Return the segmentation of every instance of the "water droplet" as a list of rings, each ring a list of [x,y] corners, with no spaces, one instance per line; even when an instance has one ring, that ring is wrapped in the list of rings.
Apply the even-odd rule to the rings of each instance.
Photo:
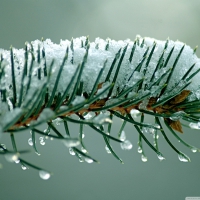
[[[139,145],[138,149],[138,153],[142,153],[143,152],[141,147]]]
[[[137,118],[140,114],[140,111],[136,110],[137,109],[132,109],[130,112],[130,113],[133,118]]]
[[[200,123],[199,122],[197,123],[192,123],[192,121],[189,125],[191,129],[200,129]]]
[[[85,138],[85,134],[83,132],[82,136],[82,139]]]
[[[44,133],[49,135],[50,133],[50,129],[48,128],[43,131]]]
[[[48,180],[50,177],[51,176],[50,173],[47,172],[43,170],[40,170],[39,173],[40,178],[42,178],[44,180]]]
[[[94,117],[95,115],[95,113],[91,112],[87,113],[85,116],[84,114],[84,118],[88,120]]]
[[[31,146],[33,146],[33,143],[32,138],[29,138],[28,140],[28,144]]]
[[[81,151],[84,153],[87,153],[87,150],[85,148],[81,147]]]
[[[74,156],[75,154],[74,150],[72,149],[74,148],[69,148],[69,153]]]
[[[51,136],[50,140],[54,140],[53,136],[52,138]]]
[[[128,150],[132,149],[132,145],[130,141],[128,140],[123,141],[125,142],[120,143],[121,149],[124,150]]]
[[[1,146],[0,147],[0,151],[4,151],[5,148],[6,150],[6,145],[4,144],[0,144]]]
[[[30,135],[32,135],[32,130],[30,130]]]
[[[49,137],[47,136],[45,136],[45,139],[49,139]]]
[[[108,154],[112,153],[111,152],[106,144],[105,149]]]
[[[79,158],[79,162],[81,162],[81,163],[85,161],[81,158]]]
[[[191,148],[191,151],[194,153],[196,153],[198,149],[196,147],[192,147],[194,148]]]
[[[162,154],[157,154],[158,159],[161,161],[165,159]]]
[[[147,162],[148,158],[147,160],[147,157],[142,154],[141,156],[141,160],[144,162]]]
[[[159,139],[159,135],[157,134],[153,134],[153,138],[155,139]]]
[[[39,157],[41,154],[37,152],[35,152]]]
[[[85,161],[88,163],[93,163],[93,160],[89,158],[85,158]]]
[[[160,129],[160,125],[158,124],[153,124],[154,127],[158,129]]]
[[[5,159],[9,162],[14,162],[18,160],[19,160],[19,154],[5,154]]]
[[[156,130],[154,128],[148,127],[142,127],[142,132],[146,134],[150,134],[155,135]]]
[[[39,140],[41,145],[45,145],[45,138],[43,137],[39,137]]]
[[[17,163],[16,164],[20,163],[20,160],[19,159],[13,162]]]
[[[125,141],[126,139],[126,135],[124,129],[121,133],[120,138],[121,141]]]
[[[56,125],[59,126],[60,124],[60,122],[58,121],[56,121]]]
[[[71,139],[67,138],[64,140],[63,141],[64,145],[69,148],[70,147],[74,147],[79,145],[80,143],[80,141],[78,139],[74,138],[75,139],[69,138]]]
[[[190,158],[186,155],[182,153],[177,155],[179,156],[178,157],[180,161],[185,162],[189,162],[190,160]]]
[[[58,117],[59,118],[57,118],[51,121],[54,123],[58,126],[63,122],[63,119],[62,119]],[[50,130],[49,131],[50,133]]]
[[[21,165],[22,170],[26,170],[27,168],[25,165]]]

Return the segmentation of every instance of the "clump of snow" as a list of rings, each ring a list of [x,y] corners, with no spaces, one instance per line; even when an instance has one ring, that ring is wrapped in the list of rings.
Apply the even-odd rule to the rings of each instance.
[[[138,36],[136,37],[137,43],[131,63],[129,60],[134,43],[128,39],[123,41],[117,41],[109,39],[105,40],[98,38],[93,42],[89,43],[88,56],[84,66],[83,72],[81,76],[81,81],[83,81],[83,91],[89,93],[92,89],[98,75],[106,60],[107,62],[104,70],[99,82],[103,84],[113,61],[118,51],[121,49],[120,56],[117,60],[109,80],[111,84],[125,45],[128,45],[124,58],[121,65],[113,91],[111,96],[114,96],[125,87],[131,87],[140,79],[144,78],[144,82],[142,88],[144,92],[145,88],[145,85],[153,84],[150,81],[159,59],[164,49],[166,42],[146,37],[144,38]],[[55,44],[49,38],[43,41],[35,40],[28,44],[28,73],[33,60],[33,68],[31,76],[32,81],[31,82],[30,89],[40,87],[44,77],[44,63],[46,62],[48,73],[50,64],[54,59],[54,65],[50,77],[50,81],[48,85],[49,91],[51,93],[55,84],[56,78],[61,65],[65,56],[67,47],[69,47],[68,58],[64,64],[64,66],[57,89],[57,92],[63,94],[73,75],[78,65],[82,63],[87,50],[87,46],[85,46],[87,39],[86,37],[74,38],[72,47],[72,41],[66,40],[61,40],[59,44]],[[200,68],[200,61],[189,46],[185,45],[184,49],[177,64],[167,88],[168,92],[176,85],[191,66],[196,62],[195,66],[189,75],[190,75]],[[0,49],[0,53],[3,57],[3,61],[1,64],[4,68],[6,79],[0,81],[0,89],[6,88],[8,98],[13,96],[12,86],[11,71],[10,51]],[[166,67],[158,70],[154,76],[154,81],[163,75],[168,69],[172,67],[176,58],[184,44],[184,43],[177,41],[176,42],[169,40],[168,45],[164,53],[163,60],[165,61],[171,50],[174,46],[174,50]],[[21,83],[23,70],[24,68],[25,50],[21,49],[13,49],[16,81],[17,83]],[[186,88],[195,92],[198,88],[199,73],[193,78],[192,83]],[[141,61],[148,47],[149,49],[147,56],[141,67],[141,71],[134,71]],[[152,57],[146,69],[147,59],[153,47],[154,43],[156,44]],[[17,99],[18,99],[21,85],[16,83]],[[38,46],[39,46],[41,59],[40,63],[37,62]],[[41,80],[37,79],[38,69],[41,69]],[[73,88],[76,82],[75,80],[69,93],[73,93]],[[156,93],[156,87],[155,86],[151,91],[154,97],[154,89]],[[164,80],[160,81],[162,85],[166,81],[167,75]],[[24,85],[26,88],[27,80],[27,76],[24,81]],[[45,51],[45,58],[42,57],[42,51]],[[33,53],[30,53],[32,48],[33,46]],[[132,77],[129,76],[133,73]]]

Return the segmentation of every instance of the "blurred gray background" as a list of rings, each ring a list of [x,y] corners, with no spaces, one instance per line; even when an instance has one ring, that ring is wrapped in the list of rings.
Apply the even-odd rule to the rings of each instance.
[[[85,143],[91,155],[100,161],[100,164],[79,163],[77,158],[69,154],[67,149],[58,141],[47,140],[45,146],[37,145],[42,156],[38,156],[33,152],[22,157],[29,161],[53,172],[53,176],[47,181],[40,179],[37,171],[33,169],[23,171],[19,165],[6,162],[4,157],[0,157],[0,162],[3,167],[0,171],[0,199],[9,200],[24,200],[47,199],[52,200],[56,199],[63,200],[131,200],[135,199],[142,200],[150,199],[159,200],[183,200],[188,196],[200,196],[200,153],[195,154],[180,144],[168,131],[167,133],[173,144],[191,158],[191,163],[180,162],[176,153],[169,147],[160,135],[159,146],[167,160],[160,162],[155,154],[148,146],[144,144],[148,162],[143,163],[137,151],[138,134],[130,123],[125,129],[128,138],[133,144],[133,149],[129,151],[122,151],[117,143],[112,141],[112,145],[125,164],[121,164],[111,155],[106,153],[103,138],[91,129],[85,128]],[[89,35],[91,41],[98,37],[122,40],[129,38],[134,40],[136,35],[153,37],[157,39],[164,40],[168,37],[173,40],[179,40],[193,47],[200,44],[200,0],[189,0],[125,0],[121,1],[113,0],[53,0],[1,0],[0,5],[0,48],[8,49],[12,45],[17,48],[23,48],[26,41],[31,41],[42,37],[48,38],[57,43],[62,39]],[[200,132],[184,129],[183,139],[200,148]],[[27,141],[30,136],[27,132],[15,134],[18,149],[31,149]],[[120,119],[115,119],[112,134],[117,134],[121,123]],[[11,148],[9,135],[4,135],[0,142]],[[78,127],[70,123],[70,131],[74,136],[78,134]],[[58,129],[63,130],[62,123]],[[41,130],[46,127],[42,125]],[[147,121],[152,120],[147,117]]]

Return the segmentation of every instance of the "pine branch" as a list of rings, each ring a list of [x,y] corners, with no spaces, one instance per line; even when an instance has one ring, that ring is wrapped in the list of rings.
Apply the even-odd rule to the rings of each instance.
[[[124,129],[127,123],[132,123],[139,135],[138,148],[142,161],[146,162],[147,158],[143,147],[146,143],[156,154],[161,161],[164,157],[158,148],[158,131],[162,134],[169,145],[178,155],[179,160],[185,162],[190,161],[189,157],[176,148],[170,140],[160,119],[163,118],[166,127],[180,142],[194,152],[199,151],[199,148],[193,146],[184,141],[176,132],[183,133],[182,121],[188,121],[191,129],[200,129],[199,115],[200,111],[200,89],[198,84],[200,60],[195,54],[197,49],[193,50],[188,46],[180,42],[154,40],[150,38],[142,38],[138,36],[134,42],[128,40],[124,41],[104,40],[98,38],[91,44],[88,37],[74,38],[70,41],[61,41],[59,45],[52,43],[49,39],[41,41],[37,40],[26,44],[24,50],[11,47],[9,51],[0,49],[0,134],[10,134],[13,150],[8,150],[4,144],[0,144],[0,154],[5,156],[8,161],[20,163],[24,171],[29,167],[39,170],[40,178],[47,179],[51,176],[50,172],[30,163],[22,158],[23,154],[28,152],[18,150],[15,133],[24,130],[31,131],[31,136],[28,142],[33,148],[36,154],[40,156],[36,144],[36,134],[41,135],[39,144],[44,145],[48,138],[54,138],[61,141],[68,148],[71,155],[75,155],[81,162],[85,161],[89,163],[99,162],[90,155],[83,138],[84,134],[83,129],[84,125],[88,126],[103,136],[106,147],[106,151],[122,163],[124,163],[112,147],[111,142],[118,142],[123,150],[130,150],[132,146],[131,142],[127,140]],[[113,116],[121,118],[123,122],[119,131],[118,135],[112,135]],[[68,123],[80,124],[80,134],[75,138],[71,137]],[[62,133],[54,126],[63,122],[66,133]],[[145,115],[151,115],[155,121],[154,125],[145,121]],[[38,129],[38,125],[46,123],[48,127],[43,131]],[[153,143],[146,138],[148,134],[153,135]],[[107,131],[103,128],[105,124],[109,125]]]

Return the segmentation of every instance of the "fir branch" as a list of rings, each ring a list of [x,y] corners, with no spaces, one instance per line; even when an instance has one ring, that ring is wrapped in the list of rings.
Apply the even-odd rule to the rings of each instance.
[[[190,161],[189,157],[176,148],[167,135],[160,121],[162,117],[168,130],[184,145],[195,152],[200,150],[181,139],[175,131],[183,133],[181,120],[190,122],[189,127],[193,129],[200,129],[199,115],[200,111],[200,99],[198,82],[200,69],[199,70],[200,61],[190,47],[180,42],[174,42],[170,40],[162,41],[149,38],[137,37],[134,42],[128,40],[124,41],[104,40],[97,38],[95,42],[90,43],[89,37],[82,37],[62,42],[58,45],[53,43],[49,40],[35,41],[25,44],[24,50],[18,50],[12,47],[8,51],[0,49],[0,133],[10,133],[13,151],[7,150],[4,145],[0,144],[0,154],[5,156],[9,161],[20,162],[23,170],[29,167],[39,170],[40,178],[49,179],[51,173],[21,158],[21,154],[28,151],[18,151],[15,136],[17,132],[31,130],[32,135],[28,142],[39,156],[36,144],[36,134],[42,135],[43,144],[47,137],[58,139],[69,148],[69,153],[76,156],[80,162],[85,161],[89,163],[99,162],[89,155],[86,149],[83,137],[83,126],[88,126],[103,136],[107,152],[112,154],[116,159],[123,163],[121,159],[111,146],[111,141],[118,142],[123,150],[130,150],[132,146],[131,142],[126,139],[124,128],[128,122],[133,124],[139,135],[138,151],[142,156],[143,162],[148,161],[143,148],[143,141],[155,152],[160,160],[164,159],[158,148],[158,132],[160,131],[171,148],[178,154],[180,161],[186,162]],[[123,122],[117,135],[112,134],[113,117],[121,118]],[[79,134],[76,139],[71,137],[68,123],[79,124]],[[53,123],[63,123],[65,130],[64,135],[55,127]],[[145,115],[151,115],[155,119],[155,124],[144,122]],[[37,126],[45,122],[49,127],[44,131],[39,130]],[[154,145],[145,137],[149,132],[153,137]],[[107,133],[104,128],[104,124],[108,124]],[[141,115],[141,119],[137,121],[138,113]]]

